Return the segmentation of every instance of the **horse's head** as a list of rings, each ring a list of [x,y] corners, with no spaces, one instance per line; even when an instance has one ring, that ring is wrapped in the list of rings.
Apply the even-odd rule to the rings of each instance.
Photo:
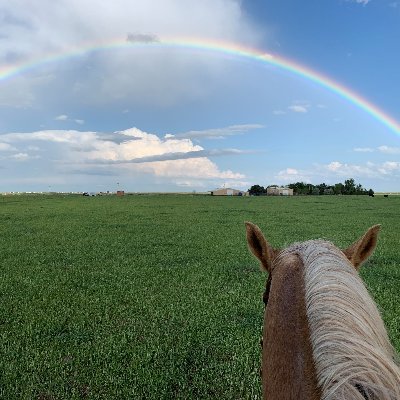
[[[378,310],[357,272],[362,264],[371,256],[376,246],[380,225],[371,226],[362,236],[346,249],[340,249],[331,243],[323,240],[312,240],[291,245],[284,249],[274,248],[265,238],[258,226],[246,221],[247,242],[250,250],[260,262],[262,268],[268,272],[268,279],[264,296],[265,305],[263,337],[262,373],[264,399],[290,399],[297,398],[315,400],[323,398],[380,399],[391,400],[400,398],[400,373],[393,360],[394,354]]]
[[[270,274],[275,269],[277,262],[282,262],[282,258],[278,257],[282,251],[279,249],[273,248],[269,242],[265,238],[262,232],[258,226],[250,222],[245,222],[246,228],[248,246],[252,253],[258,258],[261,263],[261,267]],[[343,253],[355,268],[358,270],[363,263],[370,257],[376,247],[378,234],[380,229],[380,225],[374,225],[366,231],[367,232],[346,249],[342,250]]]

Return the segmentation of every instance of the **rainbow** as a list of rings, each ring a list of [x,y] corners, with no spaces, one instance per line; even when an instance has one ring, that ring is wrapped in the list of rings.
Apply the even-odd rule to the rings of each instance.
[[[334,93],[364,111],[398,135],[400,135],[400,123],[375,105],[355,92],[330,78],[303,65],[278,55],[274,55],[255,49],[228,42],[210,40],[166,37],[162,41],[155,37],[143,35],[142,40],[129,40],[129,34],[127,38],[104,42],[86,43],[78,47],[65,49],[60,52],[6,67],[0,67],[0,82],[14,77],[42,65],[61,61],[69,58],[82,56],[86,54],[118,48],[125,49],[131,49],[137,47],[166,47],[187,49],[188,48],[225,54],[245,58],[275,66],[314,83]]]

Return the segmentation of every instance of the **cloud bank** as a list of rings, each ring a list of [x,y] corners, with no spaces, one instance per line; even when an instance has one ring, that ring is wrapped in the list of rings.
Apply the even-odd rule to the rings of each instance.
[[[14,168],[13,163],[17,162],[21,163],[36,162],[31,168],[25,166],[25,171],[34,171],[37,180],[42,175],[44,183],[49,170],[64,176],[88,175],[102,177],[108,176],[112,177],[119,176],[131,179],[138,184],[144,181],[153,182],[157,180],[166,184],[178,186],[188,186],[189,182],[195,187],[211,189],[226,182],[232,184],[245,184],[245,174],[228,169],[220,169],[216,163],[210,159],[223,156],[237,156],[247,152],[237,149],[207,149],[195,144],[188,138],[173,138],[163,139],[154,134],[147,133],[137,128],[132,128],[127,130],[106,134],[99,132],[84,132],[73,130],[51,130],[26,133],[11,133],[0,135],[0,159],[7,168]]]

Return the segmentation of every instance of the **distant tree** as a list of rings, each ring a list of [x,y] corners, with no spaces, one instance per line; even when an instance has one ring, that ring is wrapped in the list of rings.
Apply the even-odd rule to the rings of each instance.
[[[342,183],[338,183],[334,185],[333,190],[335,195],[345,194],[344,193],[344,185]]]
[[[322,184],[316,185],[316,188],[318,188],[320,196],[321,195],[323,195],[325,190],[326,190],[328,186],[324,183],[320,183]]]
[[[250,195],[257,196],[258,196],[262,195],[266,193],[266,189],[262,186],[258,185],[253,185],[248,191]]]
[[[360,184],[356,184],[353,178],[352,178],[345,180],[344,184],[343,191],[342,193],[348,195],[367,195],[368,191]]]
[[[290,184],[287,186],[291,189],[293,189],[294,194],[301,195],[311,194],[312,188],[313,185],[308,184],[303,182],[298,182]]]
[[[314,186],[311,193],[313,195],[319,195],[320,193],[320,191],[318,187],[316,186]]]
[[[357,184],[355,188],[355,194],[359,195],[364,194],[365,194],[365,190],[362,186],[361,184]]]
[[[290,183],[287,187],[293,190],[294,195],[331,195],[333,194],[338,195],[342,194],[343,195],[373,195],[374,191],[371,189],[367,190],[360,184],[356,184],[354,178],[349,178],[343,183],[337,183],[333,185],[327,185],[326,183],[322,183],[317,185],[313,185],[309,183],[301,182]],[[257,196],[266,194],[267,189],[262,186],[258,185],[253,185],[249,190],[250,195],[257,195]],[[267,188],[276,186],[280,185],[268,185]]]
[[[351,178],[346,180],[345,179],[344,186],[344,194],[351,195],[356,193],[356,189],[355,182],[353,178]]]
[[[315,186],[311,184],[307,184],[306,188],[305,189],[305,194],[310,195],[312,194],[315,188]]]
[[[297,184],[299,183],[292,183],[287,186],[291,189],[293,189],[293,193],[295,194],[299,194]]]

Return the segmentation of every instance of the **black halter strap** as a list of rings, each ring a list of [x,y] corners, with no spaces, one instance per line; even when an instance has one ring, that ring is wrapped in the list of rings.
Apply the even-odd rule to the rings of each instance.
[[[373,399],[368,395],[368,390],[366,389],[361,385],[357,383],[356,385],[355,383],[355,387],[364,398],[365,400],[369,400]]]
[[[268,303],[271,286],[272,279],[271,278],[271,274],[269,274],[267,281],[265,290],[263,294],[263,302],[265,307],[266,307]]]

